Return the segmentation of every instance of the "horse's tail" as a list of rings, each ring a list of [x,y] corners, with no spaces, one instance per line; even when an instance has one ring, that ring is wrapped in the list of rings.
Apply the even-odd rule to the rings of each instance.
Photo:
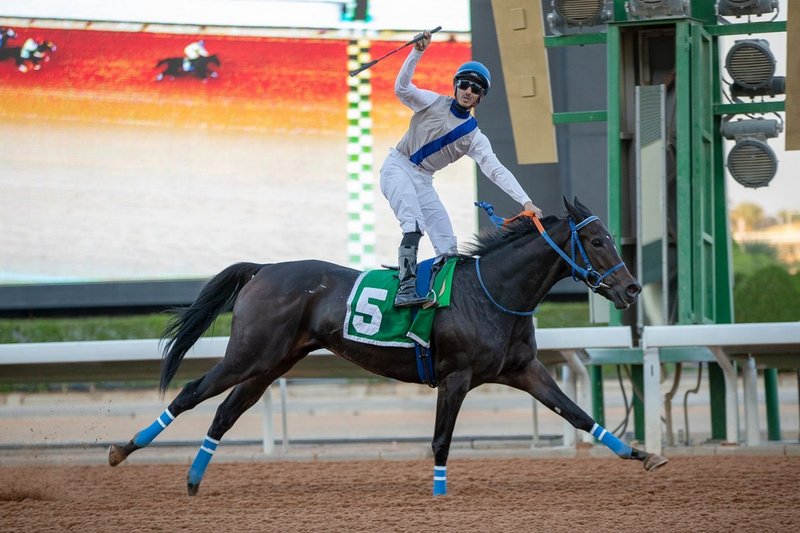
[[[163,394],[174,377],[185,355],[221,313],[230,307],[243,287],[265,265],[243,262],[229,266],[210,280],[202,289],[196,300],[188,307],[177,310],[167,325],[161,340],[169,339],[164,346],[160,384],[160,389]]]

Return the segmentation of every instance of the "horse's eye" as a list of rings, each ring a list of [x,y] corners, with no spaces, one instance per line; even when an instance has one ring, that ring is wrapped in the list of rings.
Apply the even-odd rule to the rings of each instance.
[[[602,245],[602,240],[598,238],[593,238],[591,241],[592,245],[595,247],[601,247]]]

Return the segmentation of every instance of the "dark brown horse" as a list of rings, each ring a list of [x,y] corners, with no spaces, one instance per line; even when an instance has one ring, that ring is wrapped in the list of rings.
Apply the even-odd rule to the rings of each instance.
[[[180,57],[168,58],[162,59],[158,61],[155,68],[165,67],[155,78],[156,81],[160,81],[167,77],[174,78],[190,76],[203,80],[218,78],[218,73],[210,67],[213,65],[220,66],[220,59],[214,54],[206,57],[202,56],[191,61],[191,69],[187,71],[183,69],[184,58]]]
[[[520,216],[502,228],[479,236],[460,258],[454,273],[450,306],[437,310],[431,338],[435,351],[435,371],[438,384],[438,398],[432,447],[435,458],[433,495],[446,494],[446,464],[457,415],[467,392],[485,383],[500,383],[525,391],[579,429],[589,432],[622,458],[641,460],[648,471],[667,463],[663,457],[630,447],[600,426],[563,393],[536,355],[536,343],[531,313],[556,282],[572,274],[622,309],[635,302],[642,288],[621,261],[607,228],[576,199],[574,206],[565,200],[567,218],[546,217],[542,235],[532,216]],[[360,272],[323,261],[308,260],[273,264],[237,263],[211,279],[191,306],[180,310],[168,327],[160,382],[162,394],[174,377],[183,357],[223,310],[233,304],[232,330],[224,358],[202,377],[187,384],[154,423],[138,432],[125,446],[111,445],[108,462],[114,467],[134,451],[148,445],[176,416],[233,387],[225,401],[221,404],[187,477],[189,495],[196,494],[207,466],[222,436],[232,427],[238,418],[261,398],[268,386],[314,349],[324,348],[378,375],[406,382],[420,382],[413,348],[386,348],[352,341],[342,337],[347,298]]]
[[[57,46],[51,41],[43,41],[38,43],[37,49],[26,58],[21,56],[22,47],[18,46],[12,47],[5,47],[0,48],[0,62],[9,59],[13,59],[18,69],[22,72],[28,72],[32,70],[40,70],[43,64],[48,62],[52,53],[57,50]]]

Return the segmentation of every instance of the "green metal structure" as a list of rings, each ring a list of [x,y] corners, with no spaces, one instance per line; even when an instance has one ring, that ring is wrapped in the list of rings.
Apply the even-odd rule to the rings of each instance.
[[[545,37],[546,47],[577,46],[605,43],[607,54],[607,110],[554,113],[553,124],[606,121],[608,145],[608,227],[616,239],[622,256],[628,265],[636,265],[637,243],[634,150],[633,94],[636,86],[663,83],[674,110],[674,122],[668,142],[671,151],[671,179],[666,180],[670,226],[664,236],[668,241],[669,284],[664,290],[670,310],[666,324],[733,323],[731,248],[725,186],[725,163],[720,128],[723,116],[744,113],[770,113],[784,110],[784,102],[722,103],[719,37],[723,36],[786,31],[786,22],[753,22],[718,24],[714,2],[707,0],[691,0],[687,16],[629,20],[625,0],[613,0],[613,20],[605,26],[602,33],[583,33]],[[710,363],[712,439],[725,438],[724,381],[716,363]],[[639,325],[634,313],[611,309],[610,325],[631,325],[637,338]],[[592,386],[596,420],[604,420],[602,388],[596,385]],[[644,439],[642,402],[634,402],[636,439]],[[639,377],[642,366],[636,365],[632,374]],[[601,371],[593,371],[593,379],[600,379]]]

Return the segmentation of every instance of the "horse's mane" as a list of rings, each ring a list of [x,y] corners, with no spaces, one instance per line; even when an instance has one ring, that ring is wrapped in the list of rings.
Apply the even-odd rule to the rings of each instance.
[[[463,254],[467,256],[482,256],[498,248],[520,240],[524,238],[537,238],[540,234],[530,218],[526,217],[520,217],[509,224],[495,229],[495,228],[482,231],[474,237],[473,241],[466,243]],[[545,228],[559,220],[557,216],[548,216],[541,220]]]

